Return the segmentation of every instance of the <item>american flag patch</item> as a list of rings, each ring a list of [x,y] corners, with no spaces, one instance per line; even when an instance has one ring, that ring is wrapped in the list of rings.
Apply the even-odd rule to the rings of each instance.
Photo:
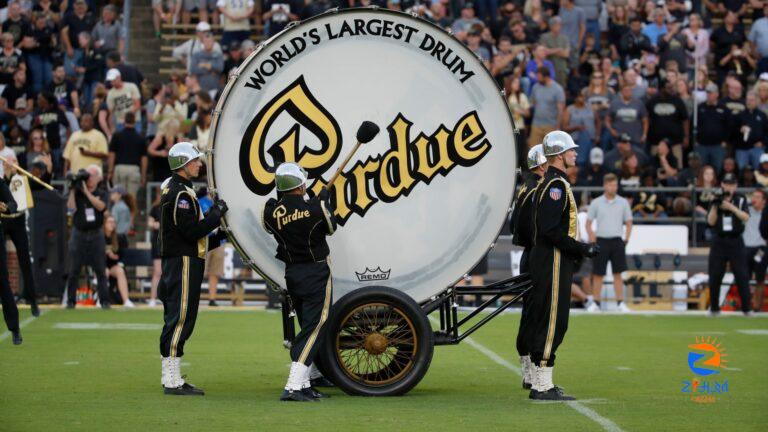
[[[549,194],[550,198],[555,201],[559,200],[562,196],[562,189],[555,187],[554,187],[550,189]]]
[[[183,209],[189,209],[190,207],[190,203],[186,200],[179,200],[178,203],[177,207]]]

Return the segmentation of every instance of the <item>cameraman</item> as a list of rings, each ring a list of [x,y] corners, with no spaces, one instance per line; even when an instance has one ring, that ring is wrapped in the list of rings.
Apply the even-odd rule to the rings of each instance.
[[[709,276],[711,315],[716,317],[720,312],[720,290],[726,267],[729,262],[740,294],[742,311],[746,314],[750,314],[750,294],[746,250],[742,237],[746,223],[749,218],[747,199],[742,195],[736,193],[737,185],[736,175],[729,173],[724,176],[721,184],[722,193],[713,200],[707,215],[707,223],[713,227],[714,237],[710,248],[709,263]]]
[[[67,286],[67,309],[74,309],[76,302],[76,291],[82,265],[90,265],[95,273],[97,278],[98,294],[102,309],[110,309],[105,258],[105,240],[102,230],[103,223],[108,201],[107,192],[100,186],[103,176],[101,167],[97,165],[89,165],[71,178],[71,185],[67,205],[69,209],[74,210],[72,234],[69,243],[69,255],[70,263]]]

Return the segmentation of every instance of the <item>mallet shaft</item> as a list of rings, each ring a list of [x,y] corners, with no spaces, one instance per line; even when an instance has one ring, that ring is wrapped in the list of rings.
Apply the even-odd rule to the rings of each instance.
[[[26,176],[30,178],[39,184],[51,191],[56,190],[52,186],[45,182],[16,164],[8,161],[4,156],[0,156],[0,160],[12,166]]]

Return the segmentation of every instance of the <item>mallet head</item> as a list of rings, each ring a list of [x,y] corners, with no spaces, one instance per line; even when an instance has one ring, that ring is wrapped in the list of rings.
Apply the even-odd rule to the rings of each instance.
[[[378,133],[380,129],[375,123],[368,121],[364,121],[360,126],[358,130],[356,135],[357,141],[363,144],[370,142]]]

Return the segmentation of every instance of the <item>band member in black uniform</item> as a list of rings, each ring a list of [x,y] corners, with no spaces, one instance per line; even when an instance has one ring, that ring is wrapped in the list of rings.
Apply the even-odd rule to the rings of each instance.
[[[740,296],[742,312],[746,315],[751,315],[751,296],[749,284],[749,275],[746,250],[742,236],[746,223],[749,218],[749,211],[746,197],[736,192],[737,186],[737,178],[731,172],[724,176],[721,185],[723,194],[718,196],[711,202],[707,217],[708,224],[713,227],[714,237],[710,248],[709,263],[709,271],[711,314],[715,316],[720,314],[720,292],[722,280],[726,269],[726,264],[730,262],[731,267]]]
[[[30,250],[29,233],[27,223],[27,209],[32,207],[33,201],[30,186],[27,179],[17,171],[13,165],[5,164],[5,181],[8,185],[11,192],[17,202],[17,209],[14,213],[0,214],[0,219],[5,236],[13,242],[23,280],[23,295],[29,305],[33,316],[38,317],[40,313],[38,306],[34,279],[32,273]],[[17,158],[10,156],[9,161],[15,163]]]
[[[577,241],[577,209],[572,191],[565,170],[576,163],[576,145],[568,132],[554,131],[547,134],[543,141],[543,149],[549,166],[534,195],[534,245],[529,256],[533,287],[529,294],[530,316],[530,353],[535,372],[529,397],[536,400],[573,400],[574,398],[564,395],[561,389],[552,383],[552,371],[555,361],[555,353],[565,334],[568,323],[572,278],[577,258],[596,256],[598,250],[597,246]]]
[[[218,247],[222,238],[221,234],[208,237],[219,225],[222,217],[228,210],[226,203],[217,199],[207,214],[203,216],[191,181],[198,176],[202,166],[201,155],[190,142],[176,143],[168,152],[169,166],[173,173],[171,178],[163,184],[161,202],[159,243],[162,260],[162,275],[157,294],[164,306],[164,325],[160,339],[160,350],[162,358],[162,382],[165,394],[176,395],[204,395],[203,390],[185,382],[180,371],[180,363],[185,342],[191,335],[194,328],[197,315],[206,254],[209,248]]]
[[[547,163],[542,144],[537,144],[528,151],[527,162],[529,170],[523,185],[519,190],[515,203],[511,221],[511,230],[513,234],[513,243],[524,248],[520,261],[520,273],[530,273],[529,256],[533,243],[533,197],[537,186],[547,169]],[[523,300],[520,323],[516,345],[520,357],[523,380],[522,385],[524,389],[531,389],[532,375],[532,364],[530,358],[530,351],[528,347],[528,337],[527,332],[530,307],[527,302],[528,297],[527,293]]]
[[[18,345],[22,343],[19,323],[18,310],[10,287],[5,244],[5,239],[1,228],[0,231],[0,300],[2,304],[3,315],[7,328],[11,332],[13,344]],[[17,209],[16,204],[6,183],[0,180],[0,214],[7,214],[16,212]]]
[[[276,170],[275,181],[279,199],[269,199],[265,205],[262,216],[264,229],[275,237],[278,244],[276,257],[285,263],[285,276],[287,289],[300,321],[301,329],[292,344],[290,352],[292,363],[286,386],[280,401],[313,401],[325,396],[312,388],[310,384],[310,371],[329,312],[332,300],[332,276],[327,260],[330,251],[325,237],[333,234],[337,227],[326,189],[311,199],[305,200],[307,174],[298,164],[289,162],[280,165]]]

